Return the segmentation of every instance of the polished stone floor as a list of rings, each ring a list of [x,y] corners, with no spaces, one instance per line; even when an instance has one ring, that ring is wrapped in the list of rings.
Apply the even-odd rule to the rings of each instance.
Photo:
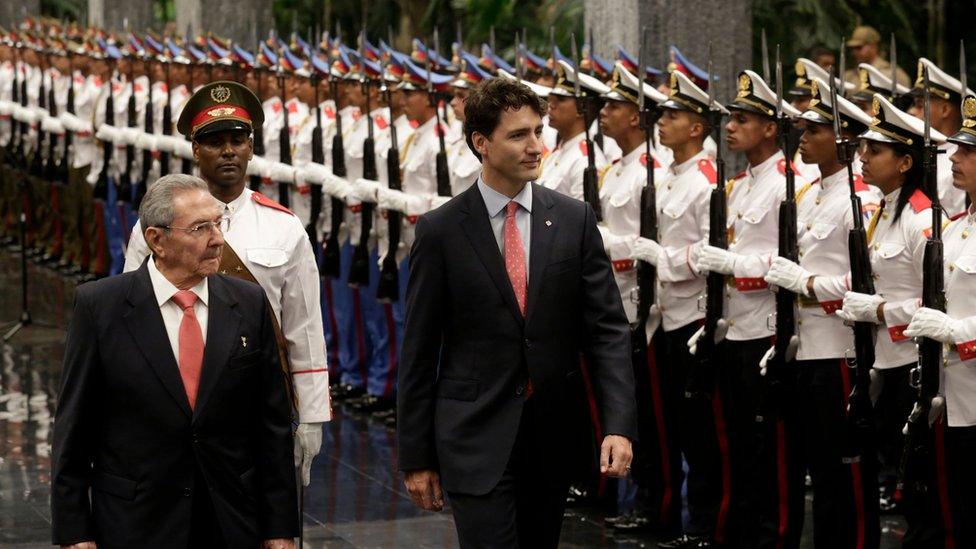
[[[74,283],[44,268],[29,264],[29,299],[35,325],[21,331],[3,348],[0,369],[0,547],[48,547],[50,536],[49,487],[50,473],[50,438],[66,328],[70,315]],[[312,486],[304,493],[305,548],[455,547],[457,543],[449,513],[431,514],[413,508],[395,468],[394,432],[348,413],[338,406],[333,421],[327,426],[323,451],[314,464]],[[604,526],[602,514],[593,508],[568,510],[562,536],[562,547],[657,547],[651,534],[622,539]],[[0,328],[16,320],[21,311],[19,257],[0,250]],[[886,521],[883,547],[897,547],[903,525],[897,520]],[[808,531],[801,547],[814,547]]]

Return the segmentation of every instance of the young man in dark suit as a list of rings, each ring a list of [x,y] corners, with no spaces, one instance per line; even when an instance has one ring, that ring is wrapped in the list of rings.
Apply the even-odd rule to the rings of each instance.
[[[266,298],[259,285],[216,274],[223,246],[221,209],[202,179],[186,175],[164,176],[150,187],[139,209],[145,238],[153,254],[135,271],[78,287],[67,341],[53,442],[52,511],[54,544],[78,548],[157,548],[234,547],[293,548],[299,525],[293,463],[290,408]]]
[[[478,182],[443,206],[419,218],[411,254],[404,342],[399,375],[398,410],[399,469],[405,472],[405,483],[416,505],[432,511],[443,508],[443,490],[450,498],[461,547],[555,547],[558,543],[567,488],[567,422],[573,377],[581,375],[580,356],[586,361],[597,398],[605,435],[601,449],[601,472],[618,477],[628,474],[636,428],[628,325],[592,209],[584,203],[532,183],[539,175],[543,105],[533,92],[518,82],[495,78],[475,89],[465,104],[466,143],[484,164]]]

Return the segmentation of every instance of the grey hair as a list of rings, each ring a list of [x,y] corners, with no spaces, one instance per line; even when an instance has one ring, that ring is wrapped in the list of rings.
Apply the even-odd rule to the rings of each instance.
[[[143,231],[150,227],[165,227],[171,225],[175,216],[173,200],[175,193],[183,191],[198,190],[210,192],[206,182],[195,176],[183,174],[171,174],[162,177],[149,186],[139,208],[139,216]]]

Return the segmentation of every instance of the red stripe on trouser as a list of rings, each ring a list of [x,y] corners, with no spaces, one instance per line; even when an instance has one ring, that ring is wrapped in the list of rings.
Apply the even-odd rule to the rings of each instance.
[[[777,489],[779,505],[779,519],[778,532],[776,544],[776,548],[783,548],[789,523],[788,479],[787,466],[785,424],[783,420],[777,420],[775,426],[775,432],[777,452]]]
[[[332,349],[329,350],[331,356],[332,364],[338,366],[339,362],[339,338],[335,316],[331,283],[329,279],[324,279],[323,283],[327,304],[327,318],[332,336]],[[337,382],[339,381],[337,376]]]
[[[720,456],[722,480],[722,494],[718,510],[714,538],[720,544],[724,542],[725,532],[731,496],[731,468],[729,452],[729,445],[723,408],[719,390],[716,386],[712,403],[716,434]]]
[[[397,367],[398,354],[396,326],[391,302],[383,304],[388,334],[389,362],[386,383],[384,389],[384,396],[389,396],[392,394]]]
[[[591,421],[594,431],[595,438],[598,448],[602,448],[602,442],[603,440],[601,423],[599,418],[597,406],[593,389],[585,360],[581,360],[580,364],[582,380],[583,380],[589,407]],[[605,487],[605,477],[601,474],[598,484],[598,495],[602,497]]]
[[[945,438],[945,421],[944,418],[938,421],[935,426],[936,474],[938,487],[940,508],[943,520],[945,544],[945,549],[955,549],[955,542],[950,503],[948,497],[948,484],[946,474]]]
[[[53,242],[50,248],[53,255],[60,256],[62,251],[63,231],[61,222],[60,201],[59,191],[57,184],[51,184],[50,189],[53,220]]]
[[[850,464],[851,469],[852,485],[856,519],[856,549],[863,549],[865,545],[865,512],[861,465],[860,461],[855,461]],[[846,360],[842,358],[839,363],[841,374],[843,405],[846,413],[848,406],[851,389],[850,376]]]
[[[660,518],[662,524],[667,524],[672,498],[671,471],[670,456],[667,433],[660,387],[660,378],[657,367],[653,343],[649,343],[646,350],[647,354],[647,364],[649,373],[656,427],[657,431],[661,465],[662,483],[663,487],[661,499]]]
[[[368,367],[366,354],[365,329],[361,306],[361,299],[360,288],[352,288],[354,319],[354,329],[356,333],[357,353],[359,360],[362,378],[364,386],[368,386]]]

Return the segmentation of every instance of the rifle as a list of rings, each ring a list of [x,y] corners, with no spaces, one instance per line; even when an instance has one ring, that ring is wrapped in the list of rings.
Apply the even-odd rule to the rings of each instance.
[[[29,124],[25,121],[21,121],[19,125],[19,138],[17,152],[17,157],[19,158],[21,167],[28,168],[27,162],[28,148],[29,144],[27,141],[29,137]],[[23,60],[23,55],[21,55],[21,62],[24,72],[20,81],[20,103],[22,107],[26,109],[28,105],[27,80],[26,66]]]
[[[265,147],[263,135],[263,125],[255,125],[253,128],[253,154],[262,158],[265,154]],[[261,186],[262,178],[260,175],[252,174],[249,180],[249,188],[253,191],[259,191]],[[255,66],[252,70],[257,71],[257,94],[260,99],[263,95],[263,76],[259,67]]]
[[[396,302],[399,297],[399,267],[396,257],[399,246],[402,228],[400,211],[386,210],[388,233],[388,247],[381,266],[380,278],[377,290],[377,299],[384,302]],[[389,59],[383,61],[383,78],[381,78],[381,91],[387,104],[390,114],[390,132],[391,142],[387,157],[388,188],[398,191],[402,189],[397,131],[394,121],[391,90],[385,78]],[[392,29],[388,30],[391,44],[392,42]]]
[[[711,398],[715,385],[715,366],[722,361],[716,339],[724,314],[725,275],[709,271],[706,277],[705,317],[701,335],[698,340],[694,358],[686,381],[685,398]],[[708,107],[707,117],[709,128],[715,142],[719,144],[716,150],[716,184],[710,195],[709,226],[709,245],[718,248],[727,249],[727,203],[725,169],[725,163],[722,153],[722,111],[714,105],[712,85],[713,78],[711,44],[709,42],[708,69]]]
[[[314,90],[315,117],[316,123],[312,131],[311,144],[311,159],[313,163],[324,164],[324,153],[319,88],[319,78],[318,71],[313,65],[310,76]],[[317,225],[322,209],[322,185],[313,182],[310,186],[311,193],[310,198],[310,215],[306,230],[314,251],[319,247]],[[254,180],[256,176],[252,176],[252,186]]]
[[[876,325],[866,322],[855,322],[852,327],[854,335],[853,357],[848,351],[846,358],[847,366],[854,371],[854,383],[848,398],[848,413],[842,459],[846,464],[860,462],[867,449],[866,444],[874,429],[873,409],[870,398],[870,375],[875,359],[874,334]],[[853,226],[848,234],[849,259],[851,270],[851,290],[866,294],[875,294],[866,232],[863,221],[861,199],[856,193],[853,169],[853,162],[859,144],[843,134],[838,101],[837,79],[831,77],[830,90],[836,147],[839,161],[846,167],[848,179]],[[839,76],[844,75],[845,53],[842,47]]]
[[[45,178],[43,166],[43,147],[47,140],[49,132],[43,131],[40,122],[37,125],[38,130],[36,146],[33,153],[29,170],[30,175],[40,178]],[[39,109],[47,109],[47,96],[44,77],[46,70],[43,63],[44,57],[39,54],[41,73],[39,82],[38,105]]]
[[[122,203],[126,203],[131,201],[132,193],[132,181],[131,172],[135,157],[135,148],[133,144],[126,144],[124,166],[119,182],[117,202]],[[136,60],[130,59],[128,66],[128,71],[127,76],[129,81],[130,93],[127,104],[127,127],[132,128],[137,127],[136,97],[135,83],[133,76],[133,65]]]
[[[10,123],[8,144],[5,150],[9,149],[10,154],[5,156],[5,160],[12,166],[19,165],[20,152],[21,144],[20,128],[21,124],[18,121],[12,118]],[[20,104],[19,76],[20,68],[17,58],[13,62],[14,70],[14,76],[11,83],[11,102],[15,104]],[[15,49],[18,58],[19,56],[19,49]]]
[[[595,44],[593,30],[591,26],[588,32],[589,34],[589,41],[590,75],[596,78],[597,74],[595,51]],[[597,122],[594,140],[602,151],[604,147],[604,137],[601,125]],[[643,82],[643,75],[638,74],[638,78]],[[587,131],[589,131],[589,126],[587,126]]]
[[[766,366],[766,385],[761,405],[756,418],[757,423],[772,419],[780,412],[784,399],[789,397],[783,393],[788,388],[789,365],[793,362],[798,341],[796,333],[795,293],[778,287],[775,298],[775,339],[773,355],[769,359]],[[779,209],[778,255],[798,264],[797,219],[797,210],[795,196],[795,176],[789,155],[792,124],[788,115],[782,111],[782,65],[777,44],[776,61],[776,115],[780,145],[785,161],[786,192]]]
[[[73,137],[73,132],[65,128],[64,143],[60,165],[60,171],[62,180],[65,184],[69,184],[69,173],[71,161],[71,153]],[[74,54],[70,49],[68,53],[69,59],[69,67],[68,71],[69,85],[66,104],[66,112],[72,115],[75,115],[75,100],[74,79],[73,58]]]
[[[438,136],[439,148],[436,158],[436,176],[437,192],[439,196],[452,196],[446,151],[445,138],[445,129],[442,125],[442,120],[438,104],[439,100],[438,94],[435,93],[432,82],[431,57],[431,46],[427,45],[426,64],[427,82],[426,86],[430,105],[434,108],[436,120],[436,126],[435,130]],[[427,44],[431,44],[430,39]]]
[[[334,196],[330,196],[331,218],[330,231],[323,254],[322,271],[324,275],[338,279],[341,271],[339,234],[344,217],[345,203]],[[329,80],[331,95],[337,103],[336,130],[331,146],[332,173],[337,177],[343,178],[347,175],[344,156],[342,117],[338,111],[339,103],[338,80],[330,71]],[[340,29],[337,22],[336,31],[337,37],[341,40]]]
[[[43,171],[45,179],[49,181],[53,184],[66,184],[66,179],[61,182],[57,159],[57,148],[58,138],[56,134],[48,132],[46,164]],[[48,114],[53,118],[57,118],[58,114],[55,98],[55,83],[54,75],[50,73],[51,67],[48,72],[50,85],[47,91],[48,95],[47,103],[48,107]]]
[[[171,106],[172,93],[170,75],[170,62],[164,59],[165,69],[165,75],[166,101],[163,109],[161,134],[167,136],[171,135],[172,129],[172,104]],[[170,168],[170,153],[165,151],[160,151],[160,177],[169,174]]]
[[[646,100],[644,89],[644,73],[645,46],[647,42],[647,27],[642,30],[642,39],[638,55],[638,110],[640,118],[640,126],[644,133],[644,140],[646,163],[646,183],[641,192],[640,201],[640,220],[639,233],[641,237],[656,241],[659,239],[656,205],[656,196],[654,162],[651,153],[651,145],[655,124],[662,114],[659,108],[651,101]],[[637,304],[638,332],[645,335],[645,327],[650,315],[651,308],[655,301],[656,279],[656,267],[651,263],[639,261],[637,265]],[[634,353],[647,351],[649,341],[644,338],[633,337],[633,349]]]
[[[587,158],[588,162],[583,174],[583,185],[584,201],[590,205],[594,212],[598,222],[603,221],[602,210],[599,198],[597,171],[595,163],[595,157],[594,144],[589,134],[589,129],[594,119],[597,102],[596,98],[584,97],[581,91],[579,64],[577,58],[577,46],[574,32],[571,37],[572,45],[572,57],[574,61],[574,93],[578,113],[584,116],[584,132],[587,149]],[[643,81],[642,74],[638,80]]]
[[[144,132],[151,135],[154,133],[154,107],[153,90],[152,71],[150,61],[151,56],[147,50],[144,55],[144,66],[146,71],[148,82],[147,99],[144,117]],[[133,201],[133,208],[137,210],[139,207],[148,187],[153,160],[152,151],[148,149],[144,149],[142,153],[141,184],[137,188]]]
[[[360,239],[354,250],[349,276],[349,284],[354,287],[369,285],[370,272],[369,239],[373,220],[374,204],[369,202],[361,202],[361,228]],[[365,116],[367,127],[367,136],[364,143],[362,178],[374,181],[378,179],[378,175],[375,154],[374,127],[371,111],[370,92],[370,83],[366,73],[365,41],[366,37],[364,29],[360,34],[360,85],[365,98]]]
[[[108,194],[108,176],[113,152],[114,144],[105,140],[102,144],[103,159],[102,168],[93,191],[93,196],[95,200],[106,201]],[[104,84],[107,88],[108,92],[106,100],[104,125],[115,126],[114,113],[114,99],[113,80],[115,74],[113,69],[113,74],[108,78]]]
[[[282,106],[283,125],[279,132],[279,162],[285,164],[292,165],[290,140],[289,117],[287,102],[287,94],[285,83],[284,71],[282,65],[285,53],[281,51],[278,58],[277,77],[281,96]],[[289,192],[291,181],[278,181],[278,202],[287,209],[290,205]]]
[[[936,401],[939,396],[943,346],[941,342],[928,338],[923,338],[918,342],[919,356],[918,363],[911,373],[910,383],[916,391],[916,401],[904,430],[906,436],[899,477],[902,484],[923,493],[933,488],[929,473],[934,466],[933,434],[929,422],[930,410],[942,404]],[[925,244],[923,259],[922,306],[945,312],[942,228],[943,211],[938,195],[936,174],[938,147],[931,139],[931,104],[928,69],[923,67],[924,95],[924,119],[923,186],[931,201],[932,219],[932,234]]]

